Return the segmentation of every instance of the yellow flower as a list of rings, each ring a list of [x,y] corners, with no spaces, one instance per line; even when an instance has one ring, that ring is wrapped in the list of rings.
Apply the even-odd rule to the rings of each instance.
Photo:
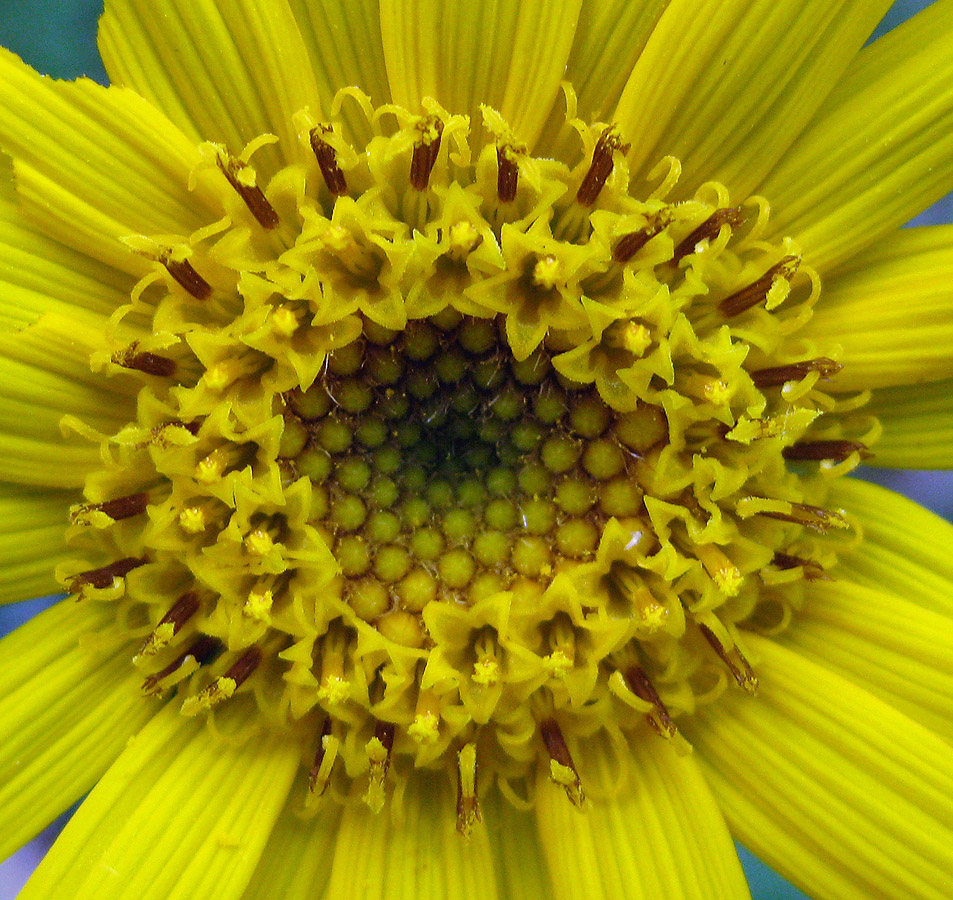
[[[748,894],[730,834],[817,898],[948,898],[953,867],[953,571],[950,526],[892,493],[845,477],[873,446],[883,465],[953,465],[953,228],[896,229],[953,181],[953,0],[943,0],[862,51],[888,0],[523,0],[107,0],[99,42],[114,87],[49,82],[5,52],[0,58],[0,594],[8,602],[64,587],[71,595],[0,643],[0,849],[6,855],[88,791],[88,796],[21,896],[27,900],[356,898],[742,898]]]

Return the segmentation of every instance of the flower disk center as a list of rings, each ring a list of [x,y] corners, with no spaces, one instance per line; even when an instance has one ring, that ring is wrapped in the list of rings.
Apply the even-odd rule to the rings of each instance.
[[[282,453],[293,457],[296,471],[314,482],[312,516],[342,569],[343,594],[354,613],[392,640],[415,648],[431,642],[421,616],[432,601],[470,604],[509,591],[520,606],[530,609],[558,571],[593,555],[610,516],[626,523],[642,508],[642,491],[634,471],[640,456],[668,438],[663,411],[647,405],[621,415],[607,406],[593,387],[569,381],[554,370],[548,352],[542,347],[521,362],[514,360],[496,322],[449,312],[394,333],[367,322],[363,337],[329,355],[327,374],[307,392],[290,394]]]

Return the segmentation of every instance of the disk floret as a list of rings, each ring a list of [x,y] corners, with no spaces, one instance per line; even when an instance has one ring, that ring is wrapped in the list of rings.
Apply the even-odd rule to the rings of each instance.
[[[614,126],[568,121],[581,134],[582,156],[575,164],[532,156],[491,109],[475,124],[427,99],[422,116],[347,91],[335,103],[359,103],[375,136],[356,147],[335,114],[325,121],[305,109],[296,118],[300,141],[276,168],[269,135],[241,152],[206,143],[196,175],[219,193],[224,217],[191,236],[139,235],[126,242],[151,265],[91,366],[104,377],[140,381],[136,419],[115,435],[87,435],[101,441],[105,468],[87,479],[86,502],[72,510],[71,538],[85,558],[61,569],[64,585],[86,602],[114,604],[117,624],[104,639],[135,640],[146,693],[180,702],[185,716],[254,701],[264,722],[299,732],[314,794],[357,795],[379,808],[393,776],[415,765],[457,772],[462,831],[479,819],[478,781],[531,782],[540,761],[578,804],[585,793],[571,753],[576,740],[600,732],[642,741],[646,721],[664,739],[677,735],[677,718],[717,696],[730,679],[752,692],[758,683],[744,648],[743,629],[786,622],[805,580],[824,576],[843,517],[822,507],[826,480],[855,466],[872,436],[820,387],[840,366],[793,337],[816,303],[820,284],[791,239],[768,240],[768,205],[757,198],[733,206],[724,186],[706,183],[689,199],[670,203],[680,164],[666,158],[646,183],[629,181],[624,138]]]

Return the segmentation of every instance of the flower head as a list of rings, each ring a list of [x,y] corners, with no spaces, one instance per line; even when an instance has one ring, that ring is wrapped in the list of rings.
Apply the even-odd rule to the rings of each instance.
[[[946,425],[951,356],[936,338],[951,328],[948,229],[895,230],[953,175],[953,3],[942,0],[891,36],[857,52],[887,5],[708,2],[456,4],[298,0],[112,0],[100,25],[100,45],[115,86],[49,84],[9,55],[0,59],[0,146],[8,153],[0,235],[11,287],[0,295],[0,435],[6,597],[50,589],[52,573],[69,597],[4,642],[13,663],[0,670],[0,715],[12,737],[0,756],[10,849],[96,784],[23,896],[264,897],[744,897],[746,890],[728,829],[818,896],[941,896],[949,869],[950,675],[921,649],[953,656],[947,564],[926,538],[942,527],[902,500],[844,477],[873,449],[888,462],[950,462]],[[908,444],[931,394],[943,426]]]

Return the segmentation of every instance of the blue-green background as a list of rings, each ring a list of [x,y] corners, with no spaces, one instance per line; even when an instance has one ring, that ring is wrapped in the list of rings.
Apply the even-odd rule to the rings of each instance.
[[[73,78],[83,75],[105,82],[106,75],[95,46],[96,21],[102,9],[103,0],[0,0],[0,45],[13,49],[28,63],[42,72],[64,78]],[[868,470],[867,477],[890,485],[949,518],[953,512],[953,477],[945,473],[896,473]],[[56,825],[29,846],[0,866],[0,900],[11,900],[54,837],[57,829]],[[802,894],[742,849],[742,859],[751,885],[753,900],[807,900]],[[928,0],[898,0],[877,32],[888,30],[928,4]],[[38,601],[0,610],[0,635],[42,608]],[[918,225],[953,220],[953,194],[915,220]]]

